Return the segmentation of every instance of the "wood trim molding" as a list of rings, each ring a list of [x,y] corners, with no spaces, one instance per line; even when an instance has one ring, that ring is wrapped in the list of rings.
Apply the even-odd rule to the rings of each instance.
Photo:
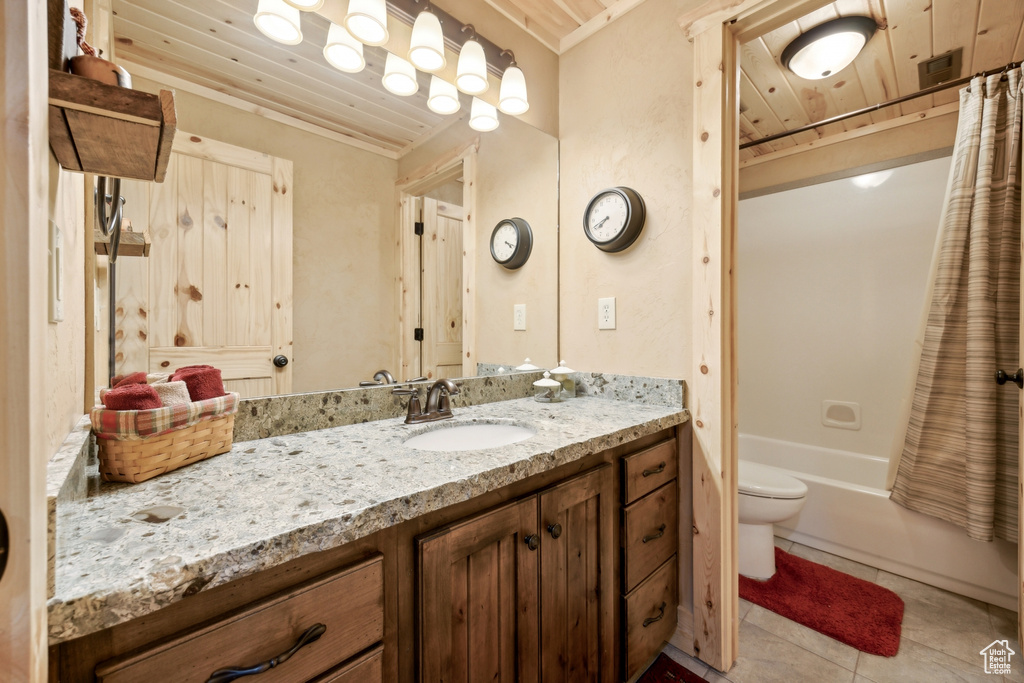
[[[599,14],[583,24],[578,28],[559,40],[558,55],[563,54],[576,45],[596,33],[601,29],[624,15],[641,4],[644,0],[618,0]]]
[[[0,157],[4,164],[6,181],[0,189],[0,298],[0,345],[16,362],[0,365],[0,473],[0,506],[8,527],[9,552],[5,553],[6,567],[0,586],[0,668],[13,681],[46,681],[47,668],[47,541],[46,466],[49,456],[46,445],[47,385],[44,359],[47,354],[47,272],[46,261],[50,163],[48,150],[47,63],[47,4],[43,2],[7,2],[0,6],[0,30],[3,38],[0,61],[4,127],[0,133]]]

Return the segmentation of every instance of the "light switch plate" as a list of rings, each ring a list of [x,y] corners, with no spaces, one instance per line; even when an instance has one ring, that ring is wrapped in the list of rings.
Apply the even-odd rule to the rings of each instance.
[[[606,298],[599,298],[598,303],[598,330],[612,330],[616,329],[616,314],[615,297],[608,297]]]
[[[49,266],[49,300],[48,313],[50,322],[61,322],[64,318],[64,273],[63,236],[62,232],[52,219],[49,223],[49,242],[48,246]]]
[[[514,304],[514,331],[526,331],[526,304]]]

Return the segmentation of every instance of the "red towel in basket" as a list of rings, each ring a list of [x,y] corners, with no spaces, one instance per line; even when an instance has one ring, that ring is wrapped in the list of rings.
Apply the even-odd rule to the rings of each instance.
[[[106,392],[102,399],[106,408],[110,410],[148,410],[162,407],[162,403],[156,391],[147,384],[122,384]]]
[[[145,372],[137,372],[122,376],[115,376],[111,381],[111,387],[115,388],[121,385],[136,384],[143,384],[147,383],[147,376]]]
[[[223,386],[221,370],[208,365],[196,365],[179,368],[171,377],[169,381],[184,381],[192,401],[199,401],[222,396],[226,393]]]

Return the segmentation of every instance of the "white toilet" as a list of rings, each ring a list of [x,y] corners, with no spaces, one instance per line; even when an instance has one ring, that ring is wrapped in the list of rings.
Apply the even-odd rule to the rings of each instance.
[[[739,573],[747,577],[764,580],[771,578],[776,572],[774,549],[774,524],[796,515],[803,507],[807,492],[806,484],[778,468],[747,461],[739,460],[739,501],[738,505],[739,519]]]

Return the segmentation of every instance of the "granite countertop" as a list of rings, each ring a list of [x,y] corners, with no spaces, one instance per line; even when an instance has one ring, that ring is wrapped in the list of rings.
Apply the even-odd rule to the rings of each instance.
[[[426,425],[406,425],[396,418],[236,443],[232,451],[137,485],[106,483],[94,488],[86,499],[61,504],[56,512],[61,531],[55,563],[55,589],[48,603],[50,644],[72,639],[154,612],[184,597],[308,554],[332,548],[418,516],[466,500],[630,440],[685,422],[688,414],[680,408],[587,397],[554,404],[539,403],[529,398],[455,408],[455,419]],[[412,449],[402,443],[410,436],[434,428],[443,428],[476,421],[503,422],[532,427],[538,434],[517,444],[479,451],[431,452]]]

